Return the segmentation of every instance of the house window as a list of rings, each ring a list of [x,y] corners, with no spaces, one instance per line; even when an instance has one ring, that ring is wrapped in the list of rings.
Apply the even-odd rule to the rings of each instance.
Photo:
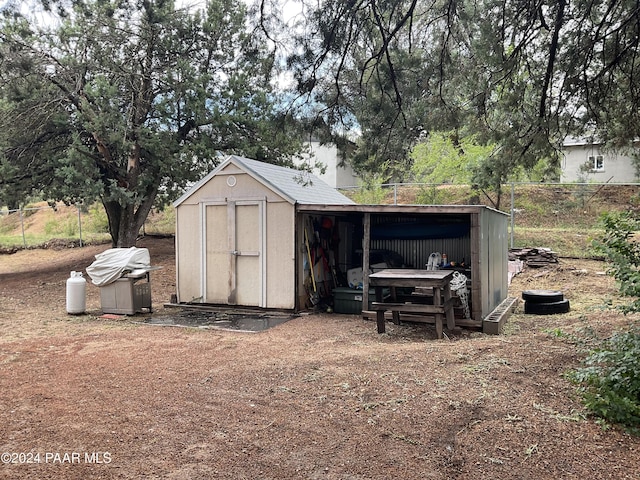
[[[588,160],[588,163],[590,167],[591,171],[597,172],[601,172],[604,171],[604,160],[602,155],[598,155],[596,156],[590,156]]]

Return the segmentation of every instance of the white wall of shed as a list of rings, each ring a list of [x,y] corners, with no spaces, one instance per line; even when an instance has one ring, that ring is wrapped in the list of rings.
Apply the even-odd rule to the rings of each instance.
[[[289,309],[295,308],[295,234],[294,217],[295,207],[273,191],[233,165],[213,177],[176,208],[176,239],[177,289],[179,302],[203,302],[202,281],[203,243],[201,204],[216,202],[237,201],[260,198],[266,201],[265,215],[266,233],[266,304],[266,308]],[[228,277],[229,262],[221,262],[220,268],[208,275]],[[205,234],[215,235],[215,221]],[[232,174],[235,178],[235,184],[231,187],[227,181]]]

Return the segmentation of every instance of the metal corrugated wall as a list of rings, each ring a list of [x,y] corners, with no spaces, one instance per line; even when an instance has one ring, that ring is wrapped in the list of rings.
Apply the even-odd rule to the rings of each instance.
[[[469,267],[471,259],[470,233],[462,237],[450,238],[439,238],[429,239],[425,238],[415,239],[371,239],[371,250],[388,250],[397,253],[403,257],[405,266],[413,268],[425,268],[431,254],[435,252],[447,254],[449,262],[453,261],[459,263],[464,262]],[[445,222],[442,215],[425,217],[415,216],[372,216],[372,226],[384,224],[392,224],[415,223],[417,218],[430,225],[434,220],[445,223],[447,219],[455,223],[468,223],[470,218],[466,215],[456,216],[445,216]]]
[[[468,266],[470,262],[470,235],[458,238],[437,239],[399,240],[371,240],[371,250],[386,250],[398,253],[403,257],[405,265],[412,268],[424,268],[428,262],[430,254],[434,252],[442,253],[446,253],[450,262],[454,261],[458,263],[465,261]]]

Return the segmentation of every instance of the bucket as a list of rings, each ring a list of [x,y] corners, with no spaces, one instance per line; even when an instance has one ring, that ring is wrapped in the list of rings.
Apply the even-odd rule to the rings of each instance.
[[[86,308],[86,281],[83,277],[82,272],[72,271],[66,283],[66,309],[68,314],[81,314],[85,312]]]

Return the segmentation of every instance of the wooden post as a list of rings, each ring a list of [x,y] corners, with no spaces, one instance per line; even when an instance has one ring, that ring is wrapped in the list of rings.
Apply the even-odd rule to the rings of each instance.
[[[363,224],[364,229],[362,242],[363,260],[362,264],[363,274],[363,283],[362,310],[367,310],[369,305],[369,280],[368,276],[369,272],[370,248],[370,230],[371,224],[370,213],[364,213]]]
[[[236,228],[236,201],[228,201],[227,206],[227,243],[229,250],[229,262],[228,266],[229,270],[228,287],[228,305],[237,305],[236,274],[237,257]]]

